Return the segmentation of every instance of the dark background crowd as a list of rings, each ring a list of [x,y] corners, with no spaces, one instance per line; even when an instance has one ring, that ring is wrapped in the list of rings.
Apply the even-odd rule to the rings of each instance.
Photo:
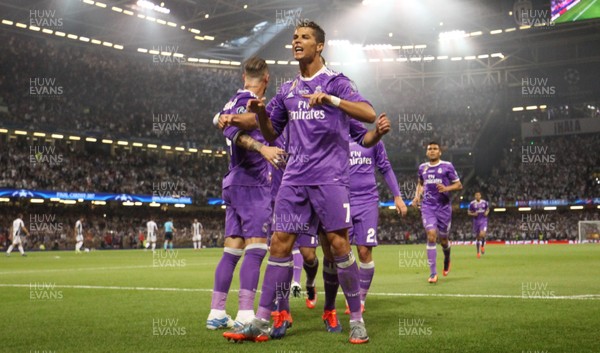
[[[198,148],[227,149],[225,140],[212,123],[213,117],[242,84],[240,69],[201,68],[177,61],[159,61],[98,47],[72,45],[64,41],[35,38],[2,32],[0,39],[5,44],[0,56],[0,127],[134,141]],[[221,197],[221,180],[227,171],[228,157],[220,154],[185,153],[55,139],[26,136],[10,137],[3,135],[0,139],[0,188],[90,192],[101,192],[192,197],[194,210],[174,213],[175,227],[182,229],[175,240],[176,246],[191,246],[190,224],[195,216],[205,225],[205,246],[221,246],[223,241],[224,211],[207,205],[208,199]],[[495,119],[504,117],[502,103],[507,97],[507,88],[499,85],[469,86],[441,84],[426,88],[400,86],[391,81],[360,86],[361,95],[371,99],[378,112],[385,111],[392,122],[392,132],[384,138],[389,157],[408,156],[409,165],[394,165],[404,200],[413,199],[416,188],[416,166],[424,160],[424,148],[430,140],[438,141],[449,158],[472,151],[487,142],[482,141],[486,127]],[[469,174],[474,167],[470,161],[461,171],[465,189],[455,195],[455,203],[471,201],[474,191],[481,191],[494,207],[519,200],[558,199],[574,200],[599,196],[600,138],[596,133],[556,137],[525,139],[515,136],[505,144],[489,172]],[[489,239],[577,239],[577,220],[599,218],[596,211],[555,213],[540,227],[523,225],[522,214],[517,212],[495,213],[490,217]],[[140,235],[150,214],[111,208],[111,214],[85,212],[86,243],[92,248],[136,248],[141,246]],[[70,208],[32,209],[18,205],[25,213],[25,225],[31,224],[31,214],[52,214],[58,220],[33,232],[28,247],[71,248],[74,241],[72,230],[79,212]],[[419,214],[412,210],[406,219],[400,219],[393,211],[381,209],[379,239],[382,244],[423,242],[425,238]],[[516,123],[575,118],[600,118],[599,104],[587,102],[573,105],[555,104],[546,109],[513,114]],[[455,240],[472,240],[471,221],[464,209],[456,210],[451,233]],[[0,217],[0,243],[5,244],[8,226],[15,217],[14,209],[5,208]],[[270,95],[274,93],[283,77],[294,77],[294,68],[273,68]],[[391,200],[392,196],[382,179],[377,178],[381,201]],[[155,216],[159,225],[168,218],[165,212]]]

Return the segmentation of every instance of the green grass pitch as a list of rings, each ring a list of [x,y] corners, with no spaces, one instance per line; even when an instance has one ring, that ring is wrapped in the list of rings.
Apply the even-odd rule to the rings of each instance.
[[[581,0],[577,5],[572,8],[566,13],[557,19],[554,23],[564,23],[573,21],[578,20],[578,21],[596,18],[600,18],[600,0]]]
[[[473,247],[457,246],[453,248],[451,274],[447,277],[441,276],[437,285],[427,284],[428,271],[425,260],[425,246],[381,246],[375,249],[376,272],[364,315],[371,343],[355,346],[348,343],[348,317],[343,314],[344,304],[342,295],[338,296],[339,317],[344,329],[343,335],[324,332],[320,309],[308,310],[303,299],[291,298],[294,324],[284,339],[262,343],[246,342],[240,345],[228,342],[221,336],[222,331],[208,331],[204,325],[209,310],[214,270],[223,249],[178,250],[169,257],[153,257],[153,253],[140,250],[122,251],[97,251],[77,255],[73,252],[31,252],[25,259],[14,251],[11,257],[0,257],[0,310],[1,352],[264,352],[272,353],[357,352],[600,352],[600,303],[600,245],[488,246],[486,254],[478,261]],[[226,311],[234,316],[237,309],[237,292],[231,292]],[[318,309],[323,305],[322,278],[320,273],[316,280],[319,296]],[[232,289],[239,289],[236,271]],[[438,268],[441,268],[442,251],[438,250]]]

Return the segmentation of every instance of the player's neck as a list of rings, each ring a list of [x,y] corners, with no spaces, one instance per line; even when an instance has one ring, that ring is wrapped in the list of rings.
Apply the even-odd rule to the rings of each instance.
[[[299,67],[300,65],[300,70],[302,78],[309,78],[314,76],[318,71],[322,69],[324,65],[323,64],[320,57],[316,57],[310,62],[300,62]]]
[[[259,84],[252,82],[246,82],[244,85],[244,89],[249,91],[253,93],[258,97],[260,98],[264,95],[265,89],[264,85],[263,84]]]
[[[433,160],[429,160],[429,165],[434,166],[432,165],[436,165],[440,163],[440,159],[437,159]]]
[[[244,89],[249,91],[255,94],[257,97],[262,98],[266,90],[266,86],[265,81],[258,79],[246,77],[244,81]]]

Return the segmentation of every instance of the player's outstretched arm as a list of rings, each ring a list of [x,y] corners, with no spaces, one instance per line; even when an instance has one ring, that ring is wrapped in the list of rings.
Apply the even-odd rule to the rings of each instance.
[[[285,151],[277,147],[273,146],[267,146],[257,141],[250,136],[243,133],[241,133],[235,141],[236,145],[250,151],[254,151],[259,153],[271,164],[277,169],[281,166],[285,159],[286,153]]]
[[[377,121],[375,129],[369,130],[365,135],[362,142],[362,146],[367,147],[367,148],[372,147],[378,143],[384,135],[388,133],[391,129],[390,123],[385,113],[381,113]]]
[[[317,93],[302,95],[304,97],[309,99],[309,106],[313,106],[326,104],[335,106],[353,118],[359,121],[369,123],[374,123],[377,118],[376,112],[371,105],[365,102],[354,102],[346,100],[321,92]]]
[[[258,124],[256,120],[256,114],[252,113],[245,113],[241,114],[220,114],[217,125],[219,129],[223,129],[228,126],[233,126],[243,130],[253,130],[258,128]]]
[[[247,111],[257,114],[258,118],[258,125],[263,136],[268,142],[272,142],[279,136],[276,132],[268,115],[266,111],[266,107],[264,103],[264,98],[262,99],[252,99],[248,101],[247,106]]]

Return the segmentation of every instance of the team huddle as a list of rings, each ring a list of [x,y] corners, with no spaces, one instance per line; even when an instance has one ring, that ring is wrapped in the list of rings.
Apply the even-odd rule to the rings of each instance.
[[[337,316],[335,301],[339,286],[345,296],[350,329],[349,342],[356,344],[367,343],[369,339],[363,318],[366,298],[375,272],[372,250],[377,245],[378,199],[375,166],[379,171],[393,195],[397,212],[404,217],[407,211],[381,138],[390,131],[390,123],[384,112],[378,116],[369,101],[361,96],[350,79],[327,68],[321,55],[325,41],[325,32],[314,22],[305,21],[296,27],[292,42],[293,56],[299,63],[300,74],[283,84],[267,105],[264,96],[270,79],[266,61],[255,56],[244,63],[243,86],[215,117],[214,122],[223,133],[230,147],[230,166],[223,182],[223,198],[226,205],[225,242],[223,255],[216,269],[211,306],[206,325],[208,329],[233,328],[222,335],[229,340],[265,341],[284,337],[293,322],[289,305],[289,295],[298,296],[301,291],[299,280],[302,266],[306,272],[306,306],[312,310],[318,302],[315,281],[319,265],[315,249],[320,244],[323,250],[324,310],[322,318],[327,332],[342,332],[342,326]],[[450,245],[448,238],[451,222],[451,191],[463,189],[452,163],[440,160],[441,150],[438,143],[432,141],[427,147],[428,162],[419,167],[417,193],[412,205],[420,208],[428,238],[427,251],[431,272],[429,283],[437,283],[436,244],[438,235],[445,255],[444,275],[448,274],[450,266]],[[239,309],[234,320],[226,313],[225,306],[235,268],[244,254],[240,270]],[[257,312],[253,307],[262,261],[269,251]],[[483,220],[488,214],[476,204],[474,213],[478,217],[485,236]],[[351,243],[357,247],[358,265],[351,249]],[[369,131],[360,123],[374,123],[375,127]]]

